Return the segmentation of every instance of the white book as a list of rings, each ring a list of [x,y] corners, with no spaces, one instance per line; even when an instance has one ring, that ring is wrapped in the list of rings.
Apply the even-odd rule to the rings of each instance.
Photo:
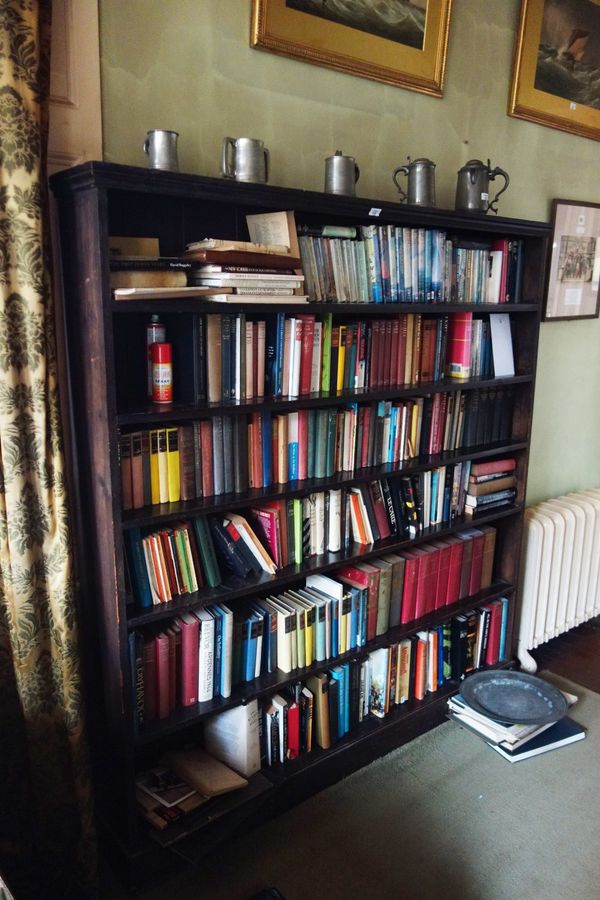
[[[214,657],[214,648],[215,626],[214,618],[206,608],[193,611],[200,623],[199,654],[198,702],[205,702],[213,699]]]
[[[214,608],[221,614],[222,622],[222,643],[221,674],[220,693],[223,698],[228,698],[231,694],[232,682],[233,640],[233,611],[222,603]]]
[[[271,704],[275,707],[279,714],[279,757],[278,762],[283,763],[286,757],[287,733],[287,711],[289,704],[280,694],[274,694],[271,698]]]
[[[492,303],[500,303],[500,294],[503,254],[503,250],[490,250],[488,261],[488,274],[486,288],[485,302]]]
[[[316,555],[322,555],[325,551],[325,497],[324,492],[318,492],[315,496],[315,506],[316,529]]]
[[[244,517],[238,514],[227,512],[226,517],[233,523],[241,538],[261,567],[263,571],[273,575],[277,571],[277,567],[259,541],[253,529]]]
[[[235,374],[234,399],[238,401],[242,399],[242,395],[241,386],[243,377],[245,382],[245,373],[241,372],[242,348],[242,339],[245,339],[245,330],[242,337],[242,327],[244,323],[239,314],[235,320]]]
[[[512,377],[515,373],[511,331],[510,318],[508,314],[490,315],[490,325],[492,348],[494,367],[494,377],[503,377],[507,376]]]
[[[295,397],[299,396],[300,382],[300,376],[302,349],[302,339],[303,323],[301,319],[294,319],[292,326],[292,345],[293,349],[290,364],[290,396]]]
[[[263,320],[257,322],[257,380],[255,386],[255,397],[264,397],[265,371],[265,321]]]
[[[292,612],[285,606],[281,605],[277,597],[270,596],[267,601],[262,601],[268,603],[274,611],[277,617],[277,667],[286,674],[292,671],[292,630],[289,622],[292,616]],[[294,640],[295,638],[295,628],[294,630]]]
[[[257,700],[255,699],[246,704],[234,707],[208,719],[203,726],[205,748],[207,752],[228,765],[240,774],[247,778],[261,769],[259,734],[259,713]]]
[[[255,393],[253,378],[253,361],[254,331],[252,322],[246,321],[245,326],[246,363],[245,380],[245,395],[247,399],[253,398]]]
[[[327,550],[331,552],[338,552],[341,548],[341,489],[329,490],[329,510],[328,533],[328,545]]]
[[[296,640],[296,661],[292,668],[303,668],[307,665],[306,658],[305,615],[305,609],[299,605],[291,594],[291,592],[286,592],[282,598],[292,611],[295,618],[296,628],[295,632]]]
[[[322,334],[322,322],[315,322],[314,327],[313,349],[311,373],[310,392],[316,393],[320,392],[321,376]]]

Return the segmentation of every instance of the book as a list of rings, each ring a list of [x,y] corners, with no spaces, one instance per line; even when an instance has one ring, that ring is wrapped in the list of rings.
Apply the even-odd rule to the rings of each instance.
[[[585,729],[574,721],[570,717],[566,716],[523,744],[515,748],[508,748],[498,744],[489,745],[504,758],[513,763],[537,756],[582,740],[586,737]]]
[[[142,289],[171,288],[184,289],[187,285],[187,272],[179,270],[141,269],[110,271],[110,288],[115,289],[130,289],[135,288]],[[122,295],[119,299],[123,299]]]
[[[188,750],[168,751],[161,758],[161,763],[201,794],[207,797],[214,797],[235,790],[239,790],[247,785],[247,780],[221,761],[210,754],[198,748]]]
[[[259,716],[258,704],[255,698],[246,704],[237,706],[209,718],[204,725],[203,731],[206,750],[215,757],[221,760],[241,775],[248,778],[260,769]]]
[[[206,299],[213,299],[217,297],[227,297],[231,292],[231,288],[223,287],[218,288],[201,286],[187,286],[185,280],[183,284],[171,285],[156,285],[144,282],[143,284],[127,286],[114,286],[113,295],[115,300],[119,301],[128,300],[158,300],[174,298],[199,297]],[[223,300],[215,302],[227,302]],[[122,276],[125,273],[118,273]]]
[[[196,793],[196,789],[173,770],[163,765],[160,765],[138,774],[135,781],[136,787],[167,808],[175,806]]]

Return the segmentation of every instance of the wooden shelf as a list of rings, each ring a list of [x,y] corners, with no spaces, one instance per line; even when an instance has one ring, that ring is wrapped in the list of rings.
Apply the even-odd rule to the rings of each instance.
[[[442,623],[450,617],[513,592],[515,587],[507,582],[499,582],[491,587],[404,625],[394,627],[365,645],[324,661],[316,662],[311,666],[296,669],[289,673],[283,673],[280,669],[235,687],[230,698],[217,697],[209,701],[178,709],[169,719],[153,720],[141,729],[136,740],[138,744],[143,745],[187,727],[221,711],[270,695],[281,690],[290,684],[305,680],[309,676],[357,658],[361,658],[376,649],[395,643],[425,627],[433,627]]]
[[[242,296],[238,302],[224,303],[211,302],[198,298],[180,298],[148,300],[111,300],[112,313],[119,314],[141,313],[145,314],[188,313],[224,313],[231,308],[236,312],[243,310],[258,318],[289,310],[316,315],[330,313],[334,315],[353,316],[369,318],[381,316],[392,316],[406,313],[439,315],[460,312],[472,312],[476,315],[481,314],[518,314],[536,313],[539,308],[537,303],[449,303],[443,302],[431,303],[387,303],[375,304],[353,303],[295,303],[292,296],[288,304],[244,304]]]
[[[273,592],[297,582],[308,575],[332,572],[344,564],[354,560],[364,561],[384,554],[408,549],[436,538],[440,538],[522,513],[522,505],[515,505],[474,518],[466,517],[456,520],[450,525],[440,525],[427,528],[414,539],[393,536],[369,545],[352,544],[347,548],[335,553],[331,552],[309,558],[300,565],[289,565],[281,569],[274,575],[263,573],[242,579],[232,575],[220,586],[181,596],[171,601],[148,608],[141,608],[130,604],[127,614],[127,628],[132,629],[179,615],[189,609],[202,607],[221,602],[228,603],[240,598],[266,591]]]
[[[122,427],[138,427],[152,423],[163,424],[193,420],[213,415],[242,414],[260,411],[284,412],[299,409],[319,408],[343,405],[351,402],[368,403],[389,400],[399,400],[439,393],[480,390],[515,385],[533,383],[534,375],[526,373],[509,377],[495,378],[474,378],[463,381],[447,378],[442,381],[373,390],[356,389],[308,395],[296,398],[277,398],[269,397],[223,403],[188,404],[184,403],[162,404],[145,403],[134,409],[122,410],[117,414],[117,424]]]

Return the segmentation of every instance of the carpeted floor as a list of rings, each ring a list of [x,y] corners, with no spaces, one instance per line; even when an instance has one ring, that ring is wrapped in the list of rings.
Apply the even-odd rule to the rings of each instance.
[[[475,736],[448,722],[376,762],[224,849],[212,862],[197,870],[183,867],[179,876],[136,895],[141,900],[217,900],[245,900],[261,888],[275,884],[288,900],[353,900],[357,898],[393,898],[397,900],[560,900],[592,900],[600,895],[600,766],[600,696],[566,680],[543,675],[581,697],[571,716],[590,730],[585,741],[511,766]],[[114,884],[106,882],[104,896],[116,900],[128,896]]]

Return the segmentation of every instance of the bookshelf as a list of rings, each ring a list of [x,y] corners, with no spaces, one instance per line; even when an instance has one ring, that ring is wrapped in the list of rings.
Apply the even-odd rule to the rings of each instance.
[[[105,834],[131,877],[149,873],[162,857],[135,809],[134,773],[160,751],[200,737],[204,720],[214,713],[273,693],[330,667],[331,659],[287,674],[277,670],[233,687],[232,695],[181,708],[136,730],[127,639],[132,631],[162,623],[187,610],[223,601],[231,605],[302,584],[307,575],[334,573],[345,562],[364,561],[455,535],[480,525],[492,525],[497,533],[493,580],[489,587],[405,624],[396,625],[361,648],[349,651],[334,662],[362,656],[498,597],[509,597],[507,661],[515,609],[542,294],[549,226],[544,223],[414,208],[391,203],[93,162],[56,174],[51,181],[59,212],[73,427],[74,514],[92,746],[95,764],[99,818]],[[293,399],[269,396],[237,402],[195,403],[182,385],[171,404],[161,407],[144,399],[144,357],[136,358],[136,337],[152,313],[187,322],[192,316],[244,310],[243,300],[224,309],[203,299],[113,300],[109,287],[109,235],[159,237],[161,255],[179,255],[187,243],[205,236],[247,240],[247,214],[294,209],[297,224],[389,225],[442,230],[467,242],[489,242],[497,238],[520,239],[523,249],[521,300],[513,304],[434,303],[292,303],[277,311],[331,314],[334,321],[371,321],[407,313],[437,317],[451,313],[510,314],[515,366],[514,377],[483,377],[314,394]],[[229,494],[123,510],[121,502],[120,435],[133,430],[185,425],[201,418],[324,409],[349,403],[371,403],[509,388],[513,401],[510,438],[374,466]],[[168,603],[139,608],[126,589],[124,533],[133,528],[167,527],[184,519],[246,509],[260,499],[287,500],[334,488],[359,486],[376,479],[416,474],[438,467],[505,456],[517,459],[517,493],[515,505],[489,511],[475,520],[464,517],[430,527],[411,540],[398,533],[371,545],[352,544],[281,568],[273,576],[263,573],[180,596]],[[458,685],[450,681],[423,699],[398,705],[383,719],[369,718],[326,751],[318,748],[301,758],[264,770],[244,803],[233,804],[215,820],[196,813],[171,832],[164,845],[177,844],[179,855],[196,860],[225,840],[360,767],[443,720],[446,698]]]

